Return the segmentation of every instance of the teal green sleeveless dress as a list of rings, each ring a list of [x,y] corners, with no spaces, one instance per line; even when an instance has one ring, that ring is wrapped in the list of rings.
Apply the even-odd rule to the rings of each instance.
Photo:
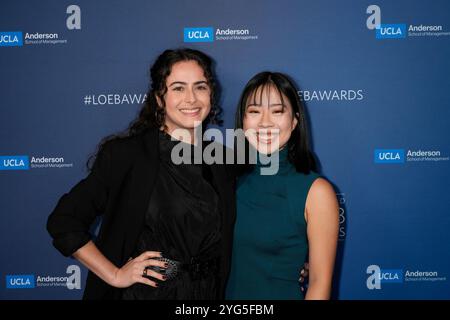
[[[234,235],[231,270],[226,292],[226,299],[267,299],[300,300],[304,298],[298,281],[301,269],[307,257],[308,251],[306,224],[304,217],[305,203],[308,192],[313,182],[320,176],[312,172],[307,175],[297,172],[292,164],[287,160],[287,147],[279,152],[279,171],[274,175],[260,175],[260,169],[262,165],[259,161],[252,172],[239,178],[237,186],[237,216]]]

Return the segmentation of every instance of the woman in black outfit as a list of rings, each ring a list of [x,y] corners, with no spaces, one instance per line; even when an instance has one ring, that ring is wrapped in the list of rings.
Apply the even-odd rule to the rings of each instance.
[[[194,137],[194,130],[216,120],[220,109],[215,103],[217,85],[213,74],[211,59],[200,51],[189,49],[165,50],[156,60],[151,69],[151,84],[146,101],[138,117],[124,134],[107,138],[101,143],[94,163],[88,176],[61,197],[48,219],[47,228],[53,239],[53,244],[63,255],[75,257],[89,269],[84,299],[222,299],[229,270],[232,230],[235,217],[234,176],[226,171],[226,166],[215,164],[173,164],[172,149],[180,143],[191,150],[191,157],[201,145],[195,144],[193,140],[186,142],[177,141],[180,128]],[[97,239],[93,240],[89,230],[98,215],[104,215]]]

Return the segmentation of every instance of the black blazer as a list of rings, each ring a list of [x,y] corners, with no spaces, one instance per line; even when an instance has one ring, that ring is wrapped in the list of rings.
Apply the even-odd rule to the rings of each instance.
[[[103,215],[102,223],[95,243],[101,252],[114,264],[119,268],[125,264],[135,248],[138,237],[144,224],[144,217],[157,176],[159,165],[158,129],[150,129],[138,136],[125,138],[108,142],[97,156],[90,174],[60,198],[54,210],[50,215],[47,222],[47,229],[53,239],[53,245],[65,256],[69,256],[92,239],[90,229],[97,216]],[[213,164],[211,168],[214,186],[218,192],[222,211],[222,260],[220,274],[221,284],[218,299],[223,299],[230,265],[233,230],[236,215],[234,174],[230,173],[225,165]],[[120,299],[120,290],[110,286],[93,273],[89,271],[83,299]]]

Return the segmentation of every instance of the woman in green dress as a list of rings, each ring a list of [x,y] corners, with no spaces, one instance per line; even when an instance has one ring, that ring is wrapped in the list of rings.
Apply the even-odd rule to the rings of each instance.
[[[331,184],[317,173],[316,163],[309,146],[307,125],[304,108],[293,83],[286,75],[279,73],[263,72],[254,76],[247,84],[241,96],[236,116],[236,128],[244,130],[249,150],[257,157],[253,165],[246,165],[237,182],[237,217],[234,232],[231,271],[227,287],[227,299],[329,299],[338,237],[339,219],[339,210],[335,192]],[[305,297],[301,291],[298,279],[298,269],[309,260],[309,285]],[[264,171],[271,168],[272,172],[265,175]]]

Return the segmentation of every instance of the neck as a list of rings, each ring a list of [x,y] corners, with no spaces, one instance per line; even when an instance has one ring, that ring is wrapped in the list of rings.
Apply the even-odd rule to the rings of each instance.
[[[257,165],[259,166],[263,165],[261,166],[268,165],[263,163],[262,164],[262,160],[265,162],[269,159],[271,159],[271,161],[276,161],[280,167],[284,167],[289,165],[288,156],[288,149],[287,145],[286,145],[281,148],[269,154],[265,154],[263,153],[257,152]]]
[[[200,136],[198,131],[202,132],[200,130],[200,129],[195,128],[189,129],[180,129],[180,128],[169,130],[171,129],[164,128],[160,128],[160,130],[171,136],[174,140],[176,140],[191,144],[197,146],[199,143],[198,139],[201,139],[201,133]]]

